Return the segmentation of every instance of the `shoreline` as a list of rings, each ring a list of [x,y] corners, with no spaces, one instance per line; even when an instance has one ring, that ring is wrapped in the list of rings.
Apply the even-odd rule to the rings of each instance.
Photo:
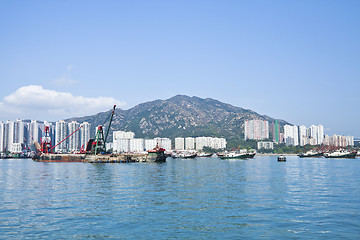
[[[289,153],[278,154],[276,153],[258,153],[255,155],[264,156],[282,156],[280,155],[287,156],[296,156],[299,154]]]

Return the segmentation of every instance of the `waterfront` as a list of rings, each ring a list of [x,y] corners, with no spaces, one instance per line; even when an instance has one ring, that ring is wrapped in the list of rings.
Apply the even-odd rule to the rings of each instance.
[[[221,160],[217,158],[168,159],[166,163],[95,164],[83,163],[51,163],[35,162],[29,159],[8,159],[0,160],[0,223],[1,236],[7,239],[86,239],[90,238],[107,239],[329,239],[356,239],[360,237],[360,163],[359,159],[302,159],[295,156],[287,156],[287,162],[277,162],[276,156],[257,156],[249,160]]]

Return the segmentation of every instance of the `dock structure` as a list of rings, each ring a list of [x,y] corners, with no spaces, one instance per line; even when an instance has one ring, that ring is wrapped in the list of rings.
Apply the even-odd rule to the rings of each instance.
[[[123,163],[142,162],[146,162],[148,155],[143,153],[135,153],[113,154],[100,154],[96,155],[92,154],[53,154],[47,153],[49,154],[42,154],[39,156],[33,158],[34,161],[45,162],[77,162],[100,163]]]
[[[99,154],[101,155],[87,155],[85,159],[86,162],[93,163],[122,163],[141,162],[146,162],[147,160],[147,154],[117,154],[103,155]]]

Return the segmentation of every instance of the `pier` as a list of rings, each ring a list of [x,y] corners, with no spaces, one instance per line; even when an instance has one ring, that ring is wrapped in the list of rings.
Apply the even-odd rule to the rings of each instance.
[[[141,162],[146,162],[147,160],[147,154],[130,154],[126,153],[128,154],[121,154],[101,155],[87,155],[85,158],[85,162],[94,163],[122,163]]]
[[[90,154],[41,154],[40,156],[32,158],[34,161],[45,162],[78,162],[99,163],[123,163],[142,162],[146,162],[149,155],[142,153],[143,154],[135,153],[125,153],[123,154],[100,154],[96,155]]]

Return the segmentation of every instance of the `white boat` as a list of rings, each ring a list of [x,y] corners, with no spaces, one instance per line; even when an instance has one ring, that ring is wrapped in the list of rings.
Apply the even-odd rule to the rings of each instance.
[[[210,153],[207,153],[201,152],[202,153],[198,153],[197,156],[198,157],[210,157],[214,154]]]
[[[243,159],[252,158],[254,157],[256,153],[254,152],[249,153],[247,152],[232,151],[230,152],[226,152],[222,154],[218,154],[218,156],[222,159]]]
[[[333,152],[324,153],[324,157],[329,158],[355,158],[355,157],[357,153],[356,151],[351,151],[353,152],[346,150],[337,150]]]

